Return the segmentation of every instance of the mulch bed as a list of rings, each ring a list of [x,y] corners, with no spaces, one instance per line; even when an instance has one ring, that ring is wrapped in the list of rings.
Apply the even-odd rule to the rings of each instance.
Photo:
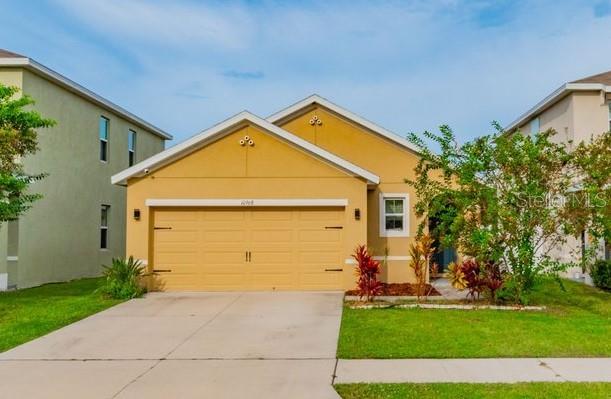
[[[380,295],[385,296],[416,296],[416,291],[415,286],[409,283],[382,283],[383,287],[382,291]],[[429,296],[440,296],[441,294],[433,287],[427,283],[426,290],[430,292]],[[358,296],[358,290],[348,290],[345,295],[354,296]]]

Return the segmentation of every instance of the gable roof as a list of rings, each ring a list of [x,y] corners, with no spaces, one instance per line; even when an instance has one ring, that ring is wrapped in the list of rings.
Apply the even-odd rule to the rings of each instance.
[[[268,121],[274,124],[300,111],[305,108],[314,104],[318,104],[346,118],[391,141],[414,152],[419,153],[418,148],[405,139],[394,133],[356,114],[316,94],[310,96],[272,115],[267,118]]]
[[[542,112],[568,95],[573,92],[580,91],[603,91],[607,93],[611,93],[611,71],[609,71],[571,82],[566,83],[561,86],[505,127],[505,131],[512,131],[518,128],[538,114]]]
[[[121,107],[82,86],[66,77],[50,69],[30,58],[6,50],[0,49],[0,67],[21,67],[54,83],[65,89],[78,95],[102,107],[119,115],[134,124],[150,131],[154,134],[164,139],[170,140],[174,137],[170,134],[142,119]]]
[[[584,78],[571,82],[572,83],[598,83],[611,86],[611,71],[606,71],[608,72],[605,72],[594,75]]]
[[[380,180],[378,176],[327,151],[307,141],[300,138],[277,126],[247,111],[244,111],[192,137],[125,170],[112,176],[111,180],[112,184],[126,184],[129,178],[141,176],[162,167],[195,151],[218,139],[233,128],[244,122],[249,122],[265,130],[275,136],[327,162],[352,175],[362,177],[370,184],[378,184]]]

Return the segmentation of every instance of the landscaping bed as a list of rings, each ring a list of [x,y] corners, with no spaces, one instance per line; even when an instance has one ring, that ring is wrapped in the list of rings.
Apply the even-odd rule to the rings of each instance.
[[[416,296],[417,292],[416,288],[413,284],[407,283],[382,283],[382,290],[380,294],[382,296]],[[439,296],[441,295],[432,285],[428,284],[426,286],[426,292],[429,292],[429,296]],[[359,293],[358,290],[349,290],[345,292],[347,296],[358,296]]]
[[[611,383],[586,383],[564,382],[535,382],[537,383],[491,384],[449,383],[419,384],[342,384],[334,386],[343,399],[458,399],[479,399],[490,398],[519,399],[523,398],[542,399],[554,398],[573,399],[607,399],[611,390]]]
[[[546,280],[539,283],[529,297],[530,305],[547,307],[542,311],[502,311],[487,309],[472,311],[459,311],[451,309],[374,309],[365,311],[344,306],[338,349],[338,358],[476,358],[499,357],[604,357],[611,356],[611,293],[570,281],[564,281],[565,291],[554,281]]]
[[[0,352],[2,352],[55,330],[122,302],[121,300],[105,299],[96,291],[102,280],[98,278],[76,280],[64,283],[47,284],[39,287],[0,293]]]

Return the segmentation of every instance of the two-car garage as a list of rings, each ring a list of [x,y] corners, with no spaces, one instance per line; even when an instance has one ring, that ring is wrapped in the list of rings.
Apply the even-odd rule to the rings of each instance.
[[[153,290],[178,291],[336,290],[342,290],[354,287],[354,269],[347,260],[357,244],[367,243],[367,192],[379,182],[379,177],[251,114],[242,113],[113,177],[113,183],[127,185],[127,232],[126,255],[142,260],[147,266],[148,288]]]
[[[342,289],[343,247],[344,207],[339,207],[221,208],[158,208],[154,210],[154,223],[153,262],[157,288],[167,290],[324,290]]]

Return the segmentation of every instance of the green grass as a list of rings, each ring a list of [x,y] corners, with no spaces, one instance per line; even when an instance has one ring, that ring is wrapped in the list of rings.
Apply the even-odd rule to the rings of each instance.
[[[555,398],[570,399],[594,399],[611,397],[611,383],[532,383],[498,384],[440,383],[430,384],[354,384],[336,385],[335,388],[343,399],[408,399],[412,398],[417,399],[481,399],[485,398],[522,399],[528,398],[533,399],[551,399]]]
[[[100,294],[94,292],[99,286],[101,279],[82,279],[64,283],[47,284],[39,287],[9,292],[0,293],[0,352],[4,351],[98,312],[114,305],[122,301],[102,298]]]
[[[496,357],[526,357],[543,356],[548,357],[611,356],[611,293],[569,281],[565,282],[566,291],[562,291],[556,282],[544,281],[539,284],[531,296],[531,304],[547,305],[547,310],[542,312],[528,311],[411,309],[385,309],[363,310],[344,308],[338,350],[338,358],[473,358]]]

